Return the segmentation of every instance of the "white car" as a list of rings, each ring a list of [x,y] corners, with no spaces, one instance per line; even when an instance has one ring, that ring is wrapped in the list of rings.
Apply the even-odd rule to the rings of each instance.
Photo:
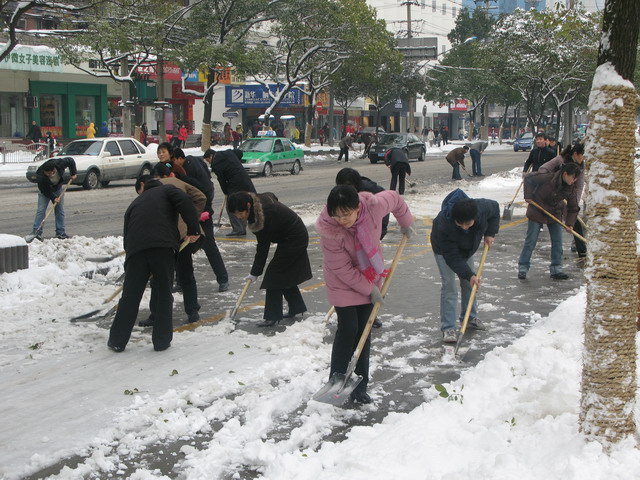
[[[137,140],[127,137],[107,137],[99,138],[74,140],[66,145],[56,156],[61,157],[72,157],[75,161],[77,169],[77,177],[73,184],[81,185],[86,189],[94,189],[100,186],[107,186],[111,180],[134,179],[143,174],[149,174],[153,165],[158,161],[155,153],[149,151]],[[36,171],[47,159],[28,166],[26,174],[27,180],[36,183]],[[68,176],[67,169],[64,176]]]

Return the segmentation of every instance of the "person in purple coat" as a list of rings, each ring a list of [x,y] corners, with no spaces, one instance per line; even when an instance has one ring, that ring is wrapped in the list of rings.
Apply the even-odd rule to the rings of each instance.
[[[380,289],[386,273],[380,240],[383,217],[392,212],[400,225],[402,234],[410,235],[413,217],[403,198],[396,191],[384,191],[374,195],[368,192],[357,192],[352,185],[337,185],[331,190],[325,207],[316,222],[316,230],[320,235],[320,241],[323,253],[323,269],[328,300],[335,307],[338,318],[338,325],[332,350],[330,376],[336,373],[345,373],[375,303],[382,301]],[[364,346],[354,372],[364,378],[350,395],[353,402],[366,404],[372,401],[366,390],[368,382],[370,337]]]

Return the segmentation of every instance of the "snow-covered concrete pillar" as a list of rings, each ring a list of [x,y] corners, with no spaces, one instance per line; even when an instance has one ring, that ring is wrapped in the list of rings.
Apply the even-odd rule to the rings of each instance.
[[[0,234],[0,273],[10,273],[21,269],[25,269],[29,267],[28,252],[28,244],[23,238],[18,236],[5,234]]]

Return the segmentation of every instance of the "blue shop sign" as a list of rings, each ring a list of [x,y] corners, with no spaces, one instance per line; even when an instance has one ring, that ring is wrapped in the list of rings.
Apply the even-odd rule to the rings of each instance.
[[[238,108],[265,107],[271,105],[272,100],[265,88],[261,85],[229,85],[225,87],[225,107]],[[279,106],[303,105],[303,94],[299,89],[295,88],[285,94]],[[269,87],[272,93],[276,93],[277,85],[270,85]]]

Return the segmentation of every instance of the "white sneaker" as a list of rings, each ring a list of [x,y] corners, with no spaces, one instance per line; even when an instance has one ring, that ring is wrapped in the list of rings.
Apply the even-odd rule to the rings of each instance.
[[[457,334],[455,329],[448,329],[444,331],[443,332],[443,342],[446,343],[457,343]]]

